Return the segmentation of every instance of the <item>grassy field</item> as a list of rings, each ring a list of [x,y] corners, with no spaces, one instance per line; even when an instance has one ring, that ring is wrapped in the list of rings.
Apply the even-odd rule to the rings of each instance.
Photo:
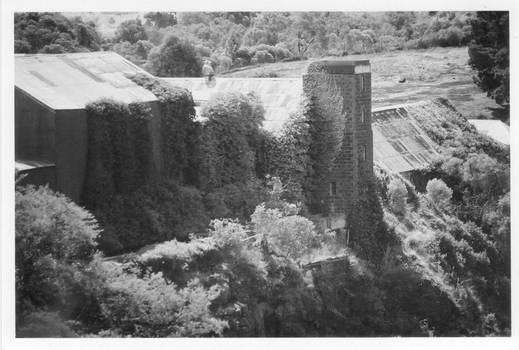
[[[440,97],[448,98],[458,110],[468,118],[497,118],[507,120],[506,111],[489,98],[474,84],[473,79],[474,72],[468,64],[468,57],[467,48],[434,48],[425,50],[414,50],[362,55],[350,55],[345,58],[352,59],[369,59],[372,67],[372,104],[373,108],[400,104]],[[311,59],[307,61],[287,62],[269,64],[233,72],[223,75],[229,77],[254,77],[261,73],[274,73],[281,77],[297,77],[304,73],[308,64],[317,59]],[[400,78],[405,78],[405,82],[399,83]]]

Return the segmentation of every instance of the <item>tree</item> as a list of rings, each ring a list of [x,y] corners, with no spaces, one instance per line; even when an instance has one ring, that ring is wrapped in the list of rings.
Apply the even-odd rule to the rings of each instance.
[[[392,179],[388,186],[388,193],[391,207],[394,212],[398,214],[405,214],[406,210],[407,197],[408,193],[407,189],[404,183],[397,179]]]
[[[445,209],[445,207],[449,206],[453,191],[440,179],[434,179],[428,181],[426,188],[427,193],[427,197],[431,203],[435,206],[439,208]]]
[[[86,51],[95,51],[100,49],[101,38],[92,22],[85,23],[78,17],[69,20],[69,19],[59,13],[37,12],[26,12],[24,13],[15,13],[14,19],[15,53],[34,53],[38,52],[49,53],[77,52]]]
[[[176,25],[177,24],[177,20],[176,15],[174,12],[149,12],[144,15],[144,17],[147,22],[152,24],[156,27],[159,28],[163,28]]]
[[[33,314],[40,311],[58,312],[64,319],[73,318],[80,320],[89,316],[85,309],[91,301],[89,287],[93,283],[87,266],[93,259],[96,248],[95,239],[100,232],[97,222],[89,212],[73,203],[70,199],[45,187],[26,186],[16,188],[16,230],[15,234],[16,244],[16,301],[17,327],[22,334],[33,332],[38,333],[38,327],[64,335],[72,333],[60,325],[50,326],[52,319],[61,318],[50,314]],[[42,320],[50,320],[48,326],[37,326]]]
[[[134,20],[128,20],[121,23],[118,27],[116,31],[114,39],[116,42],[123,41],[127,41],[133,44],[140,40],[147,40],[147,35],[144,27],[140,19],[136,19]]]
[[[508,106],[510,101],[509,90],[509,16],[508,12],[478,12],[476,18],[471,21],[472,31],[472,40],[469,46],[470,65],[477,70],[477,75],[474,79],[477,85],[498,103],[503,106]]]
[[[161,45],[152,49],[149,54],[146,66],[153,74],[163,77],[170,77],[181,76],[196,77],[201,75],[201,65],[196,55],[195,49],[193,45],[187,41],[182,40],[174,35],[169,35]]]

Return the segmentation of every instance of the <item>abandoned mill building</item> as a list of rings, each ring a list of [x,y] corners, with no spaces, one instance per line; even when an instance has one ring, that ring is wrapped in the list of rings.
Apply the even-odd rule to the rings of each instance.
[[[360,179],[372,175],[374,162],[387,170],[409,177],[412,172],[429,164],[437,153],[435,143],[428,137],[414,117],[425,112],[437,115],[453,113],[448,107],[434,101],[429,101],[372,109],[371,100],[371,68],[368,60],[325,60],[311,63],[302,78],[234,78],[216,77],[208,85],[204,78],[161,78],[164,82],[191,90],[198,111],[215,92],[238,91],[243,93],[254,92],[260,99],[265,109],[264,129],[277,133],[291,114],[295,112],[303,96],[313,101],[321,117],[313,122],[323,135],[322,140],[324,166],[315,174],[318,185],[310,195],[315,219],[331,229],[345,227],[345,214],[356,199]],[[126,103],[141,102],[148,104],[154,115],[160,113],[157,97],[128,78],[128,74],[149,74],[117,54],[109,52],[90,52],[86,53],[15,55],[15,158],[17,170],[27,175],[26,181],[35,184],[47,184],[79,203],[84,185],[87,157],[87,127],[85,105],[101,98],[107,98]],[[160,125],[155,117],[148,125],[152,140],[152,154],[155,171],[160,172],[161,160],[158,143]]]

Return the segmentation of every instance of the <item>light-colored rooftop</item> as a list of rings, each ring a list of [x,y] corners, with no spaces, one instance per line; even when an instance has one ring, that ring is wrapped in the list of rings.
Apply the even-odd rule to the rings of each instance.
[[[84,53],[15,55],[15,86],[52,109],[57,110],[64,110],[83,109],[89,103],[101,98],[110,98],[124,103],[154,101],[158,100],[152,93],[129,80],[124,74],[148,73],[114,52],[87,52]]]
[[[248,93],[253,92],[259,97],[265,110],[265,120],[263,126],[266,130],[273,132],[279,131],[290,115],[297,110],[302,97],[302,79],[298,78],[226,78],[216,77],[214,86],[207,85],[204,78],[161,78],[165,81],[173,85],[185,88],[191,91],[195,103],[200,107],[216,93],[229,92],[235,91],[243,93]],[[201,108],[197,108],[198,113]]]
[[[15,162],[15,170],[20,171],[26,171],[41,168],[54,167],[55,165],[56,164],[50,162],[39,160],[23,160],[17,159]]]
[[[508,125],[499,120],[473,119],[469,119],[468,121],[475,126],[478,131],[482,134],[484,134],[501,143],[506,145],[510,145],[510,130]]]

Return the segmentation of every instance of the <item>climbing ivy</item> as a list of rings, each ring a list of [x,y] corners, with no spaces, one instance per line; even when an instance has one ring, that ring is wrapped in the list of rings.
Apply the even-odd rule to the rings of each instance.
[[[124,104],[107,99],[103,99],[86,105],[88,132],[88,149],[86,179],[83,194],[83,203],[90,209],[95,209],[100,205],[107,202],[116,194],[131,192],[143,184],[145,180],[152,172],[151,151],[151,139],[148,129],[148,124],[152,117],[150,107],[140,103]]]
[[[158,98],[160,109],[160,126],[161,148],[164,175],[169,178],[179,180],[181,183],[196,184],[197,166],[195,156],[197,148],[197,141],[198,127],[194,121],[195,115],[194,102],[191,93],[186,89],[173,86],[161,80],[145,74],[140,73],[128,76],[129,79],[153,93]]]
[[[256,177],[256,161],[261,142],[262,134],[260,130],[260,126],[264,119],[264,111],[257,97],[251,94],[246,95],[235,92],[216,95],[206,103],[201,113],[202,118],[205,119],[199,141],[200,145],[199,153],[200,171],[200,188],[209,191],[231,184],[243,184]]]

